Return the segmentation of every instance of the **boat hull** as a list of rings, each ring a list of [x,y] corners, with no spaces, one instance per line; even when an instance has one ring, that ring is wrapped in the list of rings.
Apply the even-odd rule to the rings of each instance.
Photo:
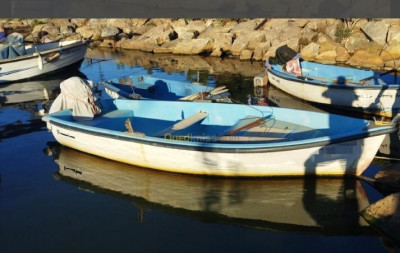
[[[188,149],[161,145],[160,143],[136,141],[138,139],[130,136],[125,137],[100,134],[86,130],[72,128],[48,120],[48,125],[58,142],[68,147],[105,158],[129,164],[171,172],[219,176],[251,177],[268,176],[291,176],[318,175],[361,175],[371,162],[378,150],[385,135],[378,135],[336,143],[301,147],[297,148],[251,151],[233,149],[225,150],[212,150],[208,151],[197,148]]]
[[[56,71],[60,69],[74,64],[84,59],[87,49],[87,45],[83,42],[80,41],[56,48],[42,51],[39,51],[40,55],[35,54],[31,55],[27,55],[5,60],[0,63],[0,83],[4,83],[27,79]],[[55,56],[56,53],[61,54],[52,60],[48,57]]]
[[[333,84],[325,85],[315,81],[310,81],[298,79],[296,77],[283,74],[282,76],[278,71],[274,71],[268,70],[268,76],[269,82],[276,87],[291,95],[307,101],[322,104],[324,104],[349,110],[354,110],[366,113],[389,117],[393,117],[400,109],[400,95],[397,88],[381,87],[371,87],[359,85],[337,85]]]

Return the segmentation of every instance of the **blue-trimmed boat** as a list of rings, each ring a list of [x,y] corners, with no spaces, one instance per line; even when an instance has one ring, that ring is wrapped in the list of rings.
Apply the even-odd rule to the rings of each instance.
[[[289,94],[307,101],[333,106],[348,110],[354,110],[366,113],[384,116],[388,117],[392,117],[398,113],[400,109],[400,78],[397,78],[396,71],[379,72],[354,68],[322,64],[305,61],[300,61],[301,74],[300,75],[287,72],[281,65],[268,65],[267,70],[268,78],[270,83]]]
[[[203,100],[218,102],[230,102],[230,95],[225,86],[217,87],[214,85],[205,85],[188,81],[180,81],[150,76],[134,76],[130,76],[117,79],[113,79],[100,83],[100,85],[111,98],[136,99],[140,98],[147,99],[151,99],[171,101],[176,100],[185,100],[192,101]]]
[[[394,132],[398,129],[394,124],[386,126],[375,127],[370,121],[337,115],[273,107],[217,103],[189,103],[178,101],[132,100],[101,100],[101,113],[90,119],[80,117],[69,109],[49,114],[43,117],[57,141],[63,145],[88,153],[129,164],[166,171],[193,174],[224,176],[302,176],[307,174],[322,175],[342,175],[346,174],[361,175],[369,166],[386,134]]]

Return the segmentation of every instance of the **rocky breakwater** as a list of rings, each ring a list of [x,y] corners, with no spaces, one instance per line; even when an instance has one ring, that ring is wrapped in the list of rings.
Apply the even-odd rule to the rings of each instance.
[[[344,64],[356,67],[362,67],[376,69],[385,69],[400,68],[400,19],[229,19],[33,19],[27,20],[1,19],[0,23],[8,32],[15,31],[23,32],[27,41],[37,41],[44,36],[54,40],[67,40],[81,38],[91,38],[95,46],[138,50],[160,54],[191,55],[204,55],[214,57],[233,57],[242,60],[262,61],[269,57],[274,56],[277,48],[283,45],[287,45],[294,50],[302,54],[303,59],[328,64]]]
[[[400,245],[400,193],[394,193],[372,204],[366,209],[362,212],[362,216],[373,226],[382,232],[388,237],[392,239],[399,247]]]

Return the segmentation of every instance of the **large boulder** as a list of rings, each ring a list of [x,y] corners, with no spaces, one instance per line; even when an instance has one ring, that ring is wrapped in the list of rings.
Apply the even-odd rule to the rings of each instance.
[[[158,47],[155,47],[153,50],[154,53],[167,53],[172,54],[174,49],[179,42],[182,40],[178,39],[175,39],[177,40],[169,41],[167,42]]]
[[[280,44],[282,45],[286,45],[290,48],[297,52],[298,52],[300,48],[299,39],[300,38],[291,38],[287,40]]]
[[[365,24],[361,27],[361,30],[373,41],[377,42],[377,43],[382,45],[386,44],[386,39],[388,31],[388,29],[387,24],[386,26],[384,22],[378,21],[380,22],[369,22]]]
[[[245,36],[246,37],[248,38],[248,49],[252,50],[256,49],[255,48],[258,44],[266,41],[265,33],[261,31],[249,31],[251,32],[242,35],[241,37]]]
[[[270,42],[262,42],[257,44],[254,50],[253,56],[253,60],[259,61],[264,59],[262,58],[269,49],[271,45],[270,46]]]
[[[386,25],[389,26],[393,26],[400,25],[400,19],[396,18],[393,18],[389,19],[382,19],[381,22],[382,22]]]
[[[89,20],[87,24],[88,25],[96,29],[100,30],[106,27],[107,25],[107,19],[92,18],[90,19]]]
[[[279,38],[281,41],[285,41],[292,38],[297,38],[301,37],[302,30],[298,26],[295,22],[290,22],[286,25],[288,26],[283,27],[283,29],[280,29],[279,36]]]
[[[337,47],[341,47],[341,44],[336,42],[331,38],[326,35],[320,35],[317,42],[320,46],[319,53],[322,53],[328,51],[335,51]]]
[[[76,30],[76,28],[72,25],[65,24],[67,25],[62,25],[58,28],[60,28],[60,33],[63,37],[68,36],[70,36],[74,34]]]
[[[356,51],[360,50],[364,50],[372,54],[376,55],[380,55],[383,49],[383,45],[381,45],[375,42],[363,42],[365,43],[360,43],[355,46],[354,50]]]
[[[173,35],[175,32],[172,26],[168,23],[164,23],[164,24],[157,26],[154,27],[149,30],[143,34],[137,39],[140,41],[144,41],[149,42],[153,44],[161,45],[166,42],[172,40]]]
[[[397,26],[393,26],[389,29],[388,34],[387,41],[389,44],[398,43],[400,42],[400,25],[395,25]]]
[[[388,196],[372,204],[362,212],[362,215],[365,220],[391,238],[400,241],[400,229],[399,231],[400,223],[400,193],[396,193]]]
[[[198,20],[187,22],[185,20],[179,19],[179,20],[172,23],[172,26],[178,35],[179,38],[185,40],[194,39],[192,38],[197,38],[202,31],[206,28],[206,22],[202,20]]]
[[[71,23],[75,25],[77,26],[75,27],[80,27],[84,26],[88,23],[89,19],[85,18],[73,18],[72,20],[71,18]]]
[[[352,66],[359,67],[363,67],[375,69],[379,69],[383,67],[384,63],[382,59],[379,55],[372,54],[365,50],[359,50],[354,53],[354,54],[346,63]]]
[[[311,19],[307,24],[305,27],[313,31],[318,32],[325,32],[327,25],[327,20],[325,19]]]
[[[179,42],[173,50],[173,54],[186,54],[190,55],[199,54],[205,52],[212,52],[213,46],[213,42],[211,39],[207,39],[201,38],[203,39],[199,39],[187,40]]]
[[[47,32],[49,34],[58,34],[60,33],[60,29],[59,27],[52,24],[53,23],[49,23],[47,24],[43,24],[37,25],[33,28],[32,32],[34,33],[43,32]]]
[[[276,51],[278,47],[279,46],[271,46],[263,56],[263,60],[265,60],[271,57],[275,57],[276,55]]]
[[[255,20],[250,20],[248,21],[242,22],[237,25],[230,30],[230,33],[235,34],[236,37],[239,37],[240,35],[248,33],[249,31],[253,31],[256,28],[257,24]]]
[[[239,59],[242,60],[251,60],[251,59],[253,55],[253,51],[248,49],[244,49],[246,50],[242,50],[240,53],[240,55]]]
[[[388,169],[384,169],[378,172],[374,177],[374,179],[380,183],[382,183],[400,186],[400,169],[399,165],[393,167]]]
[[[108,26],[110,27],[106,27],[101,30],[101,36],[102,38],[113,37],[120,33],[120,30],[116,27]]]
[[[368,43],[369,41],[366,36],[363,33],[358,32],[351,34],[349,37],[344,40],[344,45],[348,51],[348,52],[352,53],[354,52],[357,45],[364,43]]]
[[[133,18],[135,19],[131,19],[132,23],[132,26],[136,27],[140,27],[146,24],[149,20],[150,19],[144,18]]]
[[[249,42],[249,38],[246,36],[241,36],[237,38],[236,39],[233,43],[231,47],[231,54],[235,56],[239,56],[241,51],[245,49],[247,49]]]
[[[381,56],[384,62],[396,60],[400,59],[400,43],[395,43],[397,44],[392,44],[386,47],[382,52],[380,56]]]
[[[218,37],[221,33],[230,33],[231,30],[239,24],[235,21],[228,21],[227,23],[215,21],[212,25],[205,28],[200,34],[198,38],[214,38]],[[234,35],[233,32],[232,35]]]
[[[336,63],[336,59],[337,55],[336,50],[331,50],[333,51],[325,51],[317,55],[315,58],[316,61],[321,63],[328,64],[334,64]]]
[[[197,31],[199,34],[203,32],[207,26],[208,25],[205,21],[201,20],[195,20],[187,23],[187,29]]]
[[[153,18],[147,21],[148,23],[153,25],[156,26],[165,25],[167,24],[172,25],[172,20],[167,18]]]
[[[216,50],[218,50],[226,52],[231,50],[233,38],[233,34],[229,33],[220,33],[218,37],[217,35],[214,39],[213,37],[214,42],[213,47],[213,52]]]
[[[106,23],[107,27],[114,27],[119,29],[123,32],[127,34],[129,34],[133,33],[136,26],[133,24],[132,19],[122,18],[110,18],[112,19],[107,19]]]
[[[316,42],[315,41],[314,39],[318,37],[318,32],[312,30],[306,27],[307,28],[303,28],[302,31],[301,38],[306,39],[310,42],[312,41]]]
[[[301,51],[301,54],[302,58],[308,61],[312,61],[315,60],[315,59],[319,53],[319,51],[320,45],[319,45],[316,43],[313,42],[303,48]]]
[[[337,47],[336,50],[336,62],[342,63],[348,61],[350,59],[350,55],[347,51],[345,47],[341,46],[342,47]]]
[[[265,24],[259,29],[264,30],[279,30],[283,28],[284,27],[288,26],[290,19],[270,19],[265,22]],[[295,22],[298,27],[300,25],[294,19],[294,24]],[[303,22],[299,20],[299,23],[301,23]]]
[[[101,30],[94,28],[90,26],[84,26],[76,29],[76,33],[78,33],[85,39],[90,38],[93,40],[100,40],[101,38]]]
[[[59,27],[64,25],[68,25],[75,26],[69,19],[60,18],[56,18],[54,19],[50,19],[50,21],[48,22],[50,22],[54,25]]]

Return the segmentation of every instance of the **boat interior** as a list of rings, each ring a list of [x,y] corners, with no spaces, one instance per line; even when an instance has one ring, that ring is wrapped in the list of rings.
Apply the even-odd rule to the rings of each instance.
[[[338,84],[370,86],[381,85],[394,85],[398,86],[400,83],[400,79],[396,70],[394,69],[383,72],[347,67],[333,65],[321,64],[312,62],[304,61],[300,62],[302,74],[303,75],[298,77],[300,78],[313,81],[322,82],[326,84]],[[281,66],[274,65],[274,68],[278,68]],[[279,68],[278,71],[283,69]]]
[[[25,45],[26,54],[32,54],[37,52],[41,52],[49,50],[54,49],[61,47],[70,45],[75,43],[78,41],[65,41],[61,42],[54,42],[44,43]]]
[[[88,127],[93,127],[107,131],[115,131],[128,135],[143,137],[151,137],[182,141],[234,143],[249,143],[304,140],[314,138],[346,134],[352,134],[365,131],[369,121],[348,118],[344,121],[343,116],[298,111],[298,113],[283,108],[261,107],[255,109],[251,107],[242,105],[232,105],[219,104],[217,111],[214,104],[202,103],[168,102],[167,104],[159,101],[139,101],[113,100],[117,105],[117,109],[107,110],[90,120],[82,120],[72,117],[71,111],[62,111],[52,116]],[[238,113],[234,113],[234,107],[237,106]],[[183,109],[182,103],[185,103],[185,109]]]

